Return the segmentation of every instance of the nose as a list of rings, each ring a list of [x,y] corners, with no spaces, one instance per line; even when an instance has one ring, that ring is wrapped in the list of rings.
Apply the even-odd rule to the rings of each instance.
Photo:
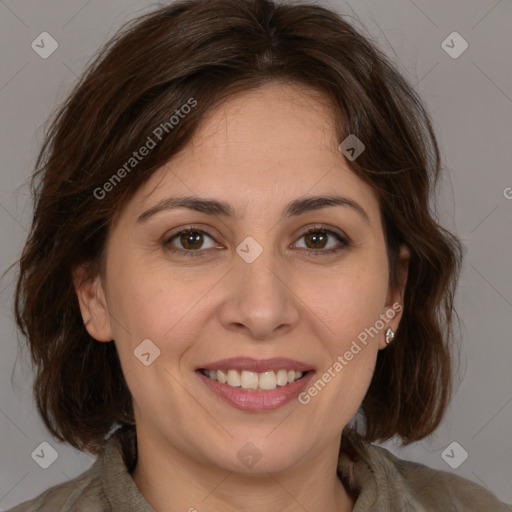
[[[264,250],[254,262],[248,263],[241,258],[235,260],[234,267],[228,276],[229,282],[228,291],[220,311],[220,319],[225,329],[244,334],[248,337],[257,340],[270,340],[275,337],[279,337],[294,329],[300,319],[300,301],[294,290],[292,274],[284,269],[284,265],[277,265],[271,250]]]

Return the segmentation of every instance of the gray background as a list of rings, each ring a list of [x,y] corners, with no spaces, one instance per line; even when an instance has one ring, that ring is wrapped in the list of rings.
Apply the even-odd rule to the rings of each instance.
[[[456,302],[462,322],[461,362],[456,383],[456,395],[441,427],[431,438],[404,448],[385,443],[398,456],[461,475],[487,487],[502,500],[512,504],[512,427],[512,347],[511,341],[512,323],[512,178],[510,153],[512,141],[512,0],[460,0],[447,2],[440,0],[362,0],[345,2],[330,0],[329,7],[358,15],[365,28],[416,87],[431,112],[449,176],[443,183],[439,204],[440,220],[464,240],[466,256]],[[104,0],[0,0],[0,113],[2,122],[0,188],[1,273],[20,255],[30,221],[31,207],[27,184],[42,137],[42,126],[55,105],[63,99],[91,56],[123,22],[152,8],[156,3],[140,1]],[[4,510],[86,470],[95,458],[53,440],[37,415],[31,394],[32,374],[27,353],[20,353],[16,366],[17,336],[11,311],[15,273],[11,270],[1,282],[0,438],[0,510]],[[50,57],[44,60],[30,47],[33,40],[46,30],[60,45]],[[58,452],[58,459],[46,470],[35,463],[30,454],[45,440]],[[469,43],[468,49],[457,58],[450,57],[440,44],[455,30]],[[454,470],[444,461],[460,462],[463,448],[469,457]],[[459,444],[446,450],[444,460],[441,454],[454,441]]]

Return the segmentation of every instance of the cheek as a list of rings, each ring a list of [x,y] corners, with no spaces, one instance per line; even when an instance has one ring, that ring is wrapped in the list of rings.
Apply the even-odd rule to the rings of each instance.
[[[140,264],[124,260],[110,274],[109,300],[114,336],[122,357],[130,364],[134,349],[145,339],[150,339],[161,351],[175,356],[184,351],[197,336],[204,322],[204,312],[208,292],[218,280],[218,276],[201,274],[201,278],[188,278],[181,272],[175,270],[171,273],[168,266]]]
[[[319,280],[315,280],[308,277],[302,296],[307,297],[307,305],[324,324],[326,339],[331,339],[331,348],[339,352],[344,350],[346,346],[362,332],[369,328],[374,326],[379,317],[385,310],[388,280],[386,263],[374,258],[372,264],[347,265],[323,279],[322,287]]]
[[[367,391],[373,376],[378,350],[378,337],[383,335],[375,327],[385,303],[387,280],[378,273],[366,272],[359,274],[348,274],[337,280],[330,280],[330,293],[316,292],[310,296],[310,304],[317,317],[323,321],[317,321],[318,329],[318,336],[326,353],[323,366],[303,397],[303,403],[310,401],[318,414],[318,418],[329,418],[331,428],[335,430],[347,423],[357,411]],[[319,419],[317,428],[321,428],[322,423]]]
[[[162,399],[171,403],[173,410],[180,410],[190,406],[176,378],[178,367],[183,356],[199,337],[205,319],[204,298],[213,283],[202,281],[194,283],[187,283],[176,275],[164,277],[163,269],[137,267],[137,280],[130,276],[128,265],[123,273],[126,277],[119,276],[111,291],[111,300],[115,307],[114,314],[119,321],[113,321],[116,346],[128,387],[136,403],[145,405],[142,409],[160,407]],[[161,394],[162,389],[168,389],[164,399]],[[144,361],[144,354],[149,354],[146,358],[147,367]],[[176,422],[181,420],[175,417]]]

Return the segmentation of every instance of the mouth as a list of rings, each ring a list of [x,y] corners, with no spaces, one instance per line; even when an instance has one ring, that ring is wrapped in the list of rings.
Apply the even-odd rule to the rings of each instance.
[[[257,360],[250,358],[232,358],[200,366],[195,371],[203,383],[217,396],[234,407],[245,411],[260,412],[273,410],[293,400],[306,387],[307,383],[315,373],[315,369],[304,363],[285,358],[276,358],[264,360]]]
[[[216,370],[198,369],[200,373],[210,379],[234,388],[239,388],[246,390],[267,391],[286,386],[302,379],[310,372],[305,372],[297,370],[283,368],[276,371],[270,369],[262,373],[245,370],[240,371],[236,369],[220,370]]]

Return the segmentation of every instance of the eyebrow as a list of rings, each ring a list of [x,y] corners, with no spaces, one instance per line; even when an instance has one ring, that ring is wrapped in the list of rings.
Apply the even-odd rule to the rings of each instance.
[[[170,197],[162,200],[152,207],[145,211],[138,217],[137,222],[142,222],[159,212],[163,211],[167,211],[179,208],[185,208],[210,215],[216,215],[228,218],[238,218],[232,206],[228,203],[223,201],[212,199],[202,198],[195,196],[186,196],[184,197]],[[370,223],[369,217],[367,213],[360,204],[350,198],[337,195],[328,195],[326,196],[313,196],[297,199],[290,202],[282,211],[282,218],[299,216],[305,213],[328,207],[339,206],[347,207],[361,215],[366,222]]]

